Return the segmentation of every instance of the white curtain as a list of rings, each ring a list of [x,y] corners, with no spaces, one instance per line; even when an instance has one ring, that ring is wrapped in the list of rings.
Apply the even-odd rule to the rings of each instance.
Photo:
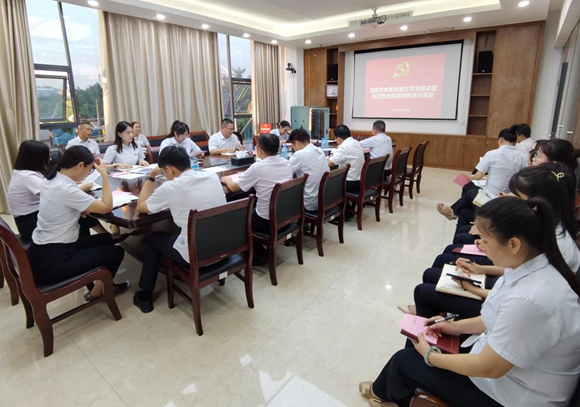
[[[104,107],[107,124],[107,138],[112,139],[116,122],[123,120],[140,122],[145,135],[158,135],[167,133],[173,121],[178,120],[187,123],[192,131],[204,130],[211,134],[219,130],[221,115],[221,101],[218,62],[217,34],[180,26],[109,13],[101,12],[101,41],[103,49],[103,65]]]
[[[38,133],[38,109],[31,42],[29,32],[25,0],[0,0],[0,113],[0,213],[8,212],[6,197],[7,189],[19,146],[23,140],[36,138]]]
[[[254,41],[254,51],[252,81],[255,105],[254,114],[256,127],[261,123],[275,123],[280,121],[280,64],[279,47]]]

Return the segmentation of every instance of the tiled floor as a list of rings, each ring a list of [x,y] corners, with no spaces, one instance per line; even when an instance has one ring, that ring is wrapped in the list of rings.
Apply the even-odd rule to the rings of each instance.
[[[395,305],[412,302],[412,291],[423,271],[451,240],[454,225],[436,212],[435,204],[440,201],[451,203],[461,192],[452,182],[456,172],[425,168],[422,191],[411,201],[406,194],[404,207],[396,206],[394,215],[384,211],[380,223],[375,222],[372,207],[365,211],[362,231],[358,231],[354,222],[347,223],[344,245],[338,243],[336,227],[329,225],[325,228],[325,258],[318,257],[313,239],[307,238],[303,266],[297,264],[294,247],[281,247],[278,256],[278,287],[271,286],[265,267],[254,268],[254,309],[247,308],[242,282],[231,276],[223,288],[216,285],[204,289],[202,303],[203,337],[196,335],[189,306],[179,298],[174,310],[167,309],[164,278],[159,279],[154,313],[143,314],[131,304],[140,271],[139,263],[127,255],[125,262],[128,271],[120,276],[132,282],[130,291],[116,298],[124,318],[116,323],[104,305],[99,305],[55,325],[55,354],[43,358],[41,338],[37,328],[26,329],[22,305],[11,307],[7,287],[0,289],[0,406],[21,407],[235,407],[367,406],[357,390],[358,381],[374,379],[391,355],[403,346],[404,340],[397,328],[402,315]],[[52,305],[49,311],[53,314],[83,301],[80,291]]]

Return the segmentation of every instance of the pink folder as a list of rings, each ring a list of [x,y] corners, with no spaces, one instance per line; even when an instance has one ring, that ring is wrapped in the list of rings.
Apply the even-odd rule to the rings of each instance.
[[[463,248],[459,249],[460,250],[455,249],[451,252],[469,255],[482,256],[487,257],[487,254],[481,250],[475,245],[464,245]]]
[[[460,174],[452,181],[461,187],[463,187],[471,181],[465,174]]]
[[[442,352],[446,353],[455,354],[459,353],[460,337],[444,334],[439,338],[432,334],[426,334],[427,328],[425,324],[428,319],[410,314],[405,314],[399,327],[402,334],[415,341],[418,339],[419,333],[423,333],[425,339],[429,344],[434,345],[440,348]]]

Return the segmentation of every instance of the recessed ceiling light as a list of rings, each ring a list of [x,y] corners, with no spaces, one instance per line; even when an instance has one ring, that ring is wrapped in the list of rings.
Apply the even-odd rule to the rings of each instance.
[[[308,39],[304,42],[307,44],[311,44],[312,41],[309,39]]]
[[[355,33],[351,33],[349,34],[348,35],[349,38],[354,38],[355,37]]]
[[[278,42],[278,41],[274,39],[272,40],[271,41],[272,44],[277,44]]]
[[[245,38],[249,38],[250,36],[250,34],[248,33],[244,33],[243,36]]]
[[[466,22],[470,22],[472,21],[472,17],[468,16],[464,18],[463,21]]]
[[[520,7],[524,7],[528,6],[530,2],[528,1],[520,1],[518,5]]]
[[[163,20],[167,17],[164,15],[159,13],[159,14],[156,15],[156,18],[160,20]]]
[[[99,5],[98,1],[94,0],[88,0],[88,4],[91,6],[96,7],[100,6]]]
[[[202,26],[200,26],[204,29],[207,29],[211,27],[207,24],[202,24]]]
[[[408,26],[406,25],[404,25],[400,27],[401,30],[406,31],[408,28]]]

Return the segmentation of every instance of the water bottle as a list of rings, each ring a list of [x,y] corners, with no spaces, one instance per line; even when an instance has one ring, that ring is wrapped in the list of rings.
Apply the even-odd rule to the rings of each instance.
[[[196,158],[198,157],[194,157],[190,159],[191,165],[191,169],[194,171],[199,171],[200,168],[198,159]]]
[[[326,137],[322,139],[322,141],[321,145],[323,149],[329,148],[328,147],[328,137],[327,139]]]
[[[284,144],[281,151],[281,157],[287,159],[288,157],[288,150],[286,145]]]
[[[250,140],[248,143],[248,149],[250,153],[251,156],[253,152],[253,142]]]

